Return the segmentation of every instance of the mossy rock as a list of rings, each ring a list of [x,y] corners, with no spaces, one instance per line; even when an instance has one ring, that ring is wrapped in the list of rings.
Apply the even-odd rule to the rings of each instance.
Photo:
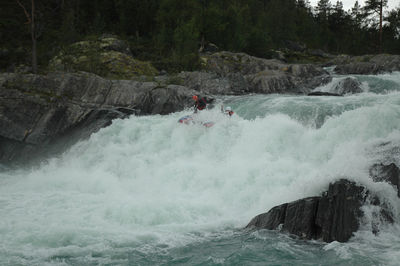
[[[154,76],[159,72],[148,62],[144,62],[133,58],[130,54],[130,50],[124,44],[124,42],[112,37],[108,37],[95,40],[82,41],[72,44],[67,47],[49,62],[48,71],[65,71],[72,72],[83,71],[93,73],[107,78],[120,79],[130,79],[139,76]]]

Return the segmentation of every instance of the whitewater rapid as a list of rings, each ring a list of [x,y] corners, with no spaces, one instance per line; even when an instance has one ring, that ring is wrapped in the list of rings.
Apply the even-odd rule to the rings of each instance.
[[[205,121],[215,121],[215,126],[208,128],[198,125],[187,125],[176,123],[179,118],[191,112],[187,110],[164,116],[132,116],[128,119],[113,121],[112,125],[99,131],[86,140],[81,141],[59,156],[45,161],[39,167],[0,171],[0,264],[64,265],[73,264],[123,264],[131,261],[122,255],[133,251],[163,257],[172,249],[203,243],[219,237],[233,235],[247,224],[254,215],[267,211],[273,206],[305,197],[320,195],[332,181],[345,177],[364,185],[388,200],[398,214],[399,202],[394,189],[386,183],[375,183],[369,178],[368,169],[375,162],[395,162],[400,165],[398,154],[389,153],[400,146],[400,73],[375,76],[356,76],[363,84],[364,93],[339,97],[321,97],[266,95],[253,95],[218,98],[215,108],[198,114]],[[324,245],[321,252],[333,251],[345,260],[364,250],[373,249],[370,253],[390,257],[385,262],[389,264],[399,260],[400,235],[397,225],[385,227],[380,236],[370,235],[366,216],[365,230],[360,230],[348,244],[334,243]],[[219,111],[219,104],[232,106],[236,114],[228,118]],[[327,91],[344,77],[335,77],[334,81],[325,87]],[[121,254],[120,261],[110,254]],[[381,250],[388,248],[390,242],[389,255]],[[375,238],[375,246],[369,244]],[[158,261],[148,261],[150,265]]]

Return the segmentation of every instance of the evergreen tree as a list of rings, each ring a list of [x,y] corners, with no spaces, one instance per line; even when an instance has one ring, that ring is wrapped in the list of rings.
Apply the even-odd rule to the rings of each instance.
[[[385,47],[391,52],[396,54],[400,54],[400,7],[398,7],[398,8],[391,11],[389,13],[386,19],[389,22],[385,32],[387,32],[387,39],[388,39],[385,43]]]
[[[362,19],[363,17],[362,10],[361,6],[360,6],[358,1],[355,1],[355,3],[352,9],[351,10],[351,15],[353,20],[355,24],[355,25],[359,27],[361,24]]]
[[[330,0],[319,0],[317,4],[317,5],[316,9],[319,20],[327,20],[328,17],[330,13],[332,5],[331,6]]]
[[[368,14],[371,13],[375,13],[379,15],[379,51],[382,52],[382,35],[383,15],[383,11],[384,7],[387,7],[388,0],[367,0],[365,3],[365,9]]]

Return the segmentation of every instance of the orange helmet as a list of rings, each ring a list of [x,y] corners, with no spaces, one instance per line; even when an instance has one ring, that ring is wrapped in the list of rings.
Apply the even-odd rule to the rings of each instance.
[[[198,100],[198,96],[194,95],[192,96],[193,100],[197,101]]]

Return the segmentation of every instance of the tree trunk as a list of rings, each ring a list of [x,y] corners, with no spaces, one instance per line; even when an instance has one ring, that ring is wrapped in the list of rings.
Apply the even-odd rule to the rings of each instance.
[[[381,0],[380,3],[380,21],[379,38],[379,52],[382,53],[382,32],[383,16],[383,0]]]
[[[37,72],[37,52],[36,43],[35,24],[34,17],[35,9],[34,0],[31,0],[32,5],[31,18],[31,29],[32,47],[32,72],[36,74]]]

